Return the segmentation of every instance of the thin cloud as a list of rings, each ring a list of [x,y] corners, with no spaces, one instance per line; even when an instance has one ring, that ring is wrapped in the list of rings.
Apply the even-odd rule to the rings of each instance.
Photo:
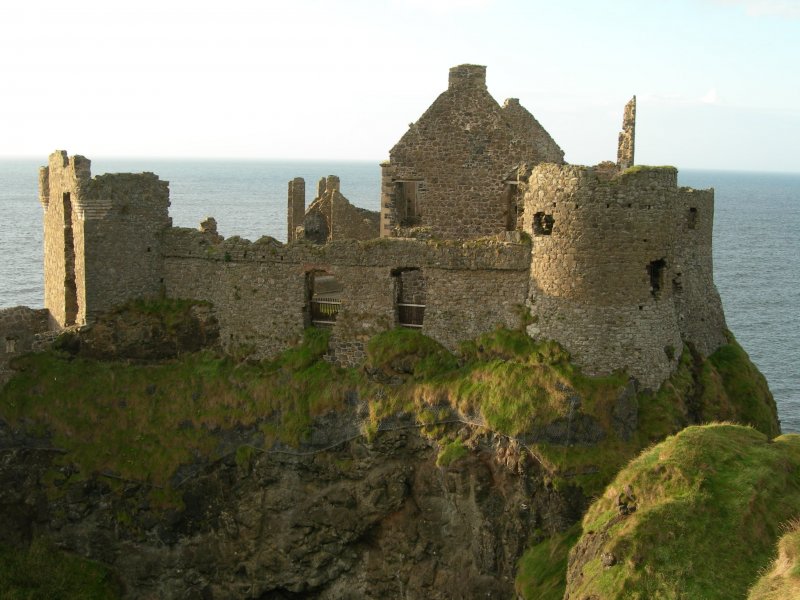
[[[800,0],[711,0],[716,4],[742,7],[747,15],[754,17],[776,17],[794,19],[800,19]]]

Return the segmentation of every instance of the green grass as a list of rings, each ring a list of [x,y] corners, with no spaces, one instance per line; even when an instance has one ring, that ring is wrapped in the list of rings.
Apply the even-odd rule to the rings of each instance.
[[[778,542],[778,552],[768,571],[763,574],[750,591],[747,600],[783,600],[795,598],[800,598],[800,519],[794,519],[787,524],[785,533]]]
[[[467,455],[469,451],[460,439],[456,439],[445,443],[441,446],[436,462],[437,466],[447,467]]]
[[[569,596],[632,599],[659,598],[702,598],[708,600],[742,598],[771,557],[782,524],[800,512],[800,435],[784,435],[770,442],[765,435],[747,427],[723,424],[690,427],[645,452],[619,473],[603,495],[590,508],[583,521],[584,536],[579,544],[588,543],[591,536],[603,535],[606,539],[582,568],[582,578],[569,582]],[[636,497],[637,509],[633,514],[620,518],[617,503],[618,495],[629,487]],[[617,558],[615,566],[604,568],[600,563],[600,554],[609,552]]]
[[[523,598],[529,598],[539,600],[559,600],[563,598],[566,585],[566,577],[568,552],[578,539],[581,533],[580,524],[575,524],[566,531],[555,534],[532,546],[525,552],[518,562],[515,588],[518,595]]]
[[[629,383],[625,372],[589,378],[570,362],[569,353],[553,342],[535,342],[522,331],[499,328],[461,346],[457,355],[413,329],[394,329],[375,336],[368,344],[365,370],[339,369],[322,359],[328,347],[328,330],[308,329],[301,344],[271,361],[241,362],[205,351],[150,365],[88,360],[57,352],[29,355],[16,360],[18,372],[0,393],[0,415],[33,435],[49,434],[53,445],[68,452],[54,461],[78,465],[77,480],[100,472],[152,484],[155,505],[180,503],[179,492],[170,488],[170,479],[179,465],[202,458],[213,461],[222,451],[218,431],[244,426],[263,432],[265,448],[277,442],[296,446],[306,439],[316,416],[345,408],[348,395],[354,392],[368,401],[369,415],[363,430],[368,439],[376,435],[383,421],[400,413],[413,414],[421,432],[439,444],[438,464],[444,468],[455,463],[470,451],[445,422],[460,418],[495,432],[524,440],[549,422],[570,417],[577,396],[581,412],[595,420],[606,436],[594,445],[561,445],[527,442],[527,447],[541,465],[543,478],[559,489],[571,486],[590,498],[600,495],[616,473],[641,451],[692,422],[722,418],[753,425],[772,438],[777,432],[775,406],[765,382],[734,339],[707,360],[684,348],[676,371],[657,393],[637,393],[638,427],[631,439],[623,440],[614,432],[613,409]],[[549,573],[561,570],[572,537],[557,537],[533,547],[520,564],[519,593],[528,598],[549,597],[558,587]],[[235,455],[239,469],[249,469],[255,449],[241,445]],[[182,314],[187,305],[139,307],[135,310]],[[48,480],[55,484],[62,477],[54,468]]]
[[[179,464],[193,461],[196,455],[215,459],[219,441],[214,432],[239,426],[263,427],[268,442],[277,441],[296,445],[308,435],[312,417],[343,406],[347,391],[354,387],[352,374],[320,359],[327,348],[327,331],[309,329],[302,344],[268,363],[238,363],[205,351],[156,364],[132,364],[81,359],[56,352],[27,355],[16,362],[19,371],[0,393],[0,413],[13,424],[22,425],[33,434],[49,433],[53,445],[68,451],[60,460],[80,466],[78,477],[107,472],[123,478],[165,487]]]
[[[121,589],[106,568],[96,563],[53,549],[43,539],[37,539],[26,549],[11,548],[0,544],[0,599],[5,600],[107,600],[121,597]]]

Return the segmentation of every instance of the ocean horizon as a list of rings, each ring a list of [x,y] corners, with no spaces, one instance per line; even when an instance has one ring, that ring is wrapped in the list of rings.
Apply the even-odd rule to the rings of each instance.
[[[800,173],[785,173],[679,169],[679,184],[699,188],[715,187],[714,262],[715,280],[721,296],[729,328],[765,376],[776,399],[784,432],[800,432],[800,337],[800,323],[797,318],[800,294],[791,260],[800,253]],[[296,176],[306,180],[306,203],[313,201],[317,180],[332,174],[340,177],[342,194],[357,206],[377,211],[380,203],[380,161],[271,160],[251,159],[103,157],[92,159],[92,173],[151,171],[170,183],[170,213],[174,226],[195,227],[208,215],[217,218],[219,232],[226,237],[239,236],[253,241],[265,235],[286,242],[286,184]],[[6,260],[0,262],[0,308],[22,305],[41,307],[43,302],[42,245],[42,216],[38,198],[38,169],[47,159],[21,158],[0,158],[0,205],[4,209],[0,225],[0,251]]]

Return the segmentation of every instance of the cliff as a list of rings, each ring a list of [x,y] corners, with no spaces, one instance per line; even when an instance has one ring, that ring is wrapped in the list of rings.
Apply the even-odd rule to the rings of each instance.
[[[13,590],[32,589],[61,567],[62,581],[89,579],[124,597],[286,598],[487,597],[542,597],[545,586],[557,598],[563,591],[571,527],[622,467],[644,447],[691,424],[722,418],[751,424],[771,438],[779,432],[774,403],[763,380],[733,340],[707,359],[686,348],[673,377],[657,392],[641,391],[623,372],[604,377],[585,377],[556,343],[535,343],[520,330],[500,329],[461,345],[457,354],[412,330],[390,330],[366,343],[367,359],[362,369],[343,369],[327,361],[327,332],[309,328],[304,343],[271,361],[240,361],[215,353],[214,328],[198,306],[165,301],[164,305],[133,305],[99,320],[93,328],[60,338],[54,351],[14,359],[15,375],[0,393],[0,504],[4,515],[0,543],[29,577],[15,580]],[[133,336],[109,336],[106,322],[125,332],[122,322],[145,324],[151,342],[122,343]],[[194,328],[211,347],[204,351],[176,342]],[[161,350],[151,356],[130,350],[143,345]],[[114,360],[89,358],[99,351]]]
[[[768,566],[785,523],[796,517],[800,500],[800,435],[784,435],[771,440],[752,429],[735,425],[712,425],[688,428],[644,453],[623,470],[584,516],[582,536],[570,554],[566,600],[589,598],[744,598],[756,579]],[[796,542],[789,536],[782,542],[783,566],[766,579],[779,579],[786,572],[784,591],[798,588],[796,577],[792,577],[791,557],[796,551]],[[770,581],[762,583],[750,598],[769,597]],[[775,597],[795,598],[794,593]]]

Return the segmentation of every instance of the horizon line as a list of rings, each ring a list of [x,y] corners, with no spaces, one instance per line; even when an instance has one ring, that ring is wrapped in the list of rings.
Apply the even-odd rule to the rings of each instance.
[[[81,154],[93,162],[105,160],[130,160],[134,161],[147,160],[170,161],[227,162],[258,162],[333,163],[373,163],[378,166],[387,159],[361,158],[313,158],[230,156],[196,155],[119,155],[113,154],[88,157]],[[792,171],[767,169],[763,170],[710,167],[683,167],[672,165],[679,171],[704,171],[734,173],[772,174],[777,175],[800,175],[800,170]],[[23,154],[17,155],[0,154],[0,161],[13,160],[20,160],[43,161],[42,155]],[[637,162],[637,166],[657,166]],[[593,166],[566,162],[577,166]],[[47,157],[54,152],[59,150],[53,150]]]

